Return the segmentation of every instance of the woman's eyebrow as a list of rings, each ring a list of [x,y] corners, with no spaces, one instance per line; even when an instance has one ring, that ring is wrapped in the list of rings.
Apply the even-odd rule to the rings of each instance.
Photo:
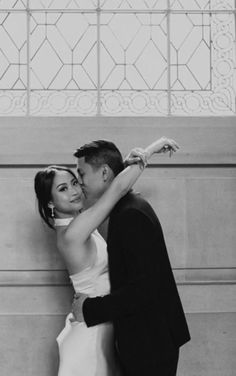
[[[55,188],[57,188],[63,185],[66,185],[66,183],[61,183]]]

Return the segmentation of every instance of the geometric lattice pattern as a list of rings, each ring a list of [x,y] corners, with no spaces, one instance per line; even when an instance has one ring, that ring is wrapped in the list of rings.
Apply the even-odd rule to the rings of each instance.
[[[58,0],[0,0],[0,115],[57,116],[111,116],[140,115],[144,116],[189,115],[235,115],[236,77],[235,28],[235,0]]]

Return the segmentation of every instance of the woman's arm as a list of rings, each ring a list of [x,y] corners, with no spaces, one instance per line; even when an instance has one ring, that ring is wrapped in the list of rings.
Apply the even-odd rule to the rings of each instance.
[[[76,240],[77,242],[84,243],[95,229],[103,222],[117,202],[130,190],[142,172],[144,164],[143,160],[147,161],[154,153],[159,153],[166,145],[170,150],[175,151],[179,148],[175,141],[162,137],[162,138],[154,142],[145,149],[139,149],[139,152],[131,152],[132,156],[140,156],[142,160],[140,163],[131,165],[127,167],[115,177],[111,184],[108,188],[95,204],[75,218],[67,228],[65,232],[65,240],[70,241]]]

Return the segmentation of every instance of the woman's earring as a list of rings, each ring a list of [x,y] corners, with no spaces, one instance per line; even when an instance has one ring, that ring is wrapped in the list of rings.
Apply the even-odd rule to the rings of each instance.
[[[52,206],[50,207],[51,211],[51,217],[54,218],[55,216],[54,211],[54,207]]]

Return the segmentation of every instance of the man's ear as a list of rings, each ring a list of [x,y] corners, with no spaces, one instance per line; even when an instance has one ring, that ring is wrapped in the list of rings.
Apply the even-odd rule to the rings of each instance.
[[[104,164],[103,167],[102,174],[104,183],[105,182],[107,182],[110,178],[110,169],[108,165]]]

